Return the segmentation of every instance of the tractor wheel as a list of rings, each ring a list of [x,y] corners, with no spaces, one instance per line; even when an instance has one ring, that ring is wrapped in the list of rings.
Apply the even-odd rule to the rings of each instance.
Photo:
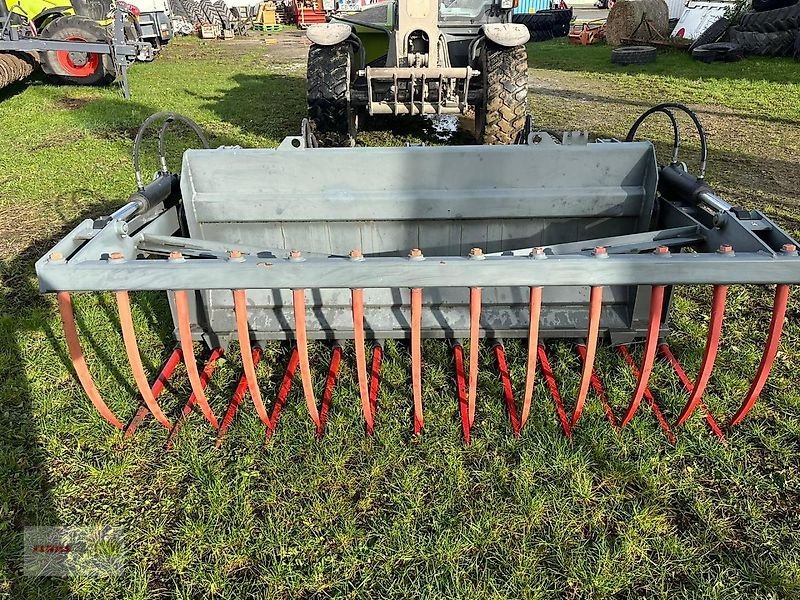
[[[307,72],[307,97],[309,118],[315,135],[322,146],[354,146],[357,127],[357,112],[351,101],[351,86],[354,76],[352,47],[346,43],[341,43],[334,46],[323,46],[312,44],[309,50]]]
[[[485,144],[515,144],[524,130],[527,113],[528,73],[527,55],[525,46],[517,46],[512,48],[502,47],[487,40],[481,53],[480,66],[483,88],[483,97],[475,109],[475,131],[479,142]]]
[[[41,65],[44,72],[59,83],[82,85],[100,85],[112,82],[116,75],[114,66],[111,56],[107,54],[62,51],[40,52]],[[108,42],[106,30],[96,22],[88,18],[79,16],[63,16],[53,20],[42,30],[40,36],[45,39],[69,41]]]

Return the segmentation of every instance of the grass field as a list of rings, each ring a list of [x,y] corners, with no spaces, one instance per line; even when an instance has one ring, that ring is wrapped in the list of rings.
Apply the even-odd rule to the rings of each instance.
[[[571,442],[563,438],[544,382],[538,381],[531,419],[519,439],[511,435],[492,355],[482,348],[477,422],[470,447],[461,442],[452,366],[443,343],[424,344],[425,430],[419,439],[412,438],[409,357],[403,344],[387,344],[375,437],[363,437],[351,345],[347,348],[326,436],[317,442],[296,381],[275,438],[265,444],[262,426],[250,404],[239,414],[222,449],[213,449],[213,433],[195,414],[182,431],[173,452],[162,451],[165,430],[150,420],[127,442],[95,413],[72,374],[53,297],[39,296],[32,263],[81,219],[109,213],[132,191],[131,140],[141,120],[156,110],[176,110],[200,122],[215,145],[274,146],[286,135],[296,133],[304,113],[304,47],[298,35],[221,43],[178,40],[154,63],[132,69],[133,100],[125,103],[114,89],[55,88],[40,81],[0,92],[0,255],[3,264],[0,315],[0,598],[303,597],[629,597],[798,597],[800,593],[800,395],[797,385],[798,300],[791,301],[784,340],[770,382],[750,417],[721,443],[711,436],[698,413],[670,444],[646,404],[622,432],[611,430],[594,395]],[[679,99],[697,109],[710,134],[710,181],[731,203],[761,208],[796,236],[800,233],[800,62],[750,59],[737,64],[701,65],[680,54],[665,54],[653,65],[620,69],[608,63],[609,49],[551,42],[530,46],[531,108],[538,126],[551,129],[586,129],[600,137],[623,137],[636,116],[654,102]],[[112,578],[34,579],[21,576],[22,532],[26,525],[96,525],[115,527],[124,538],[126,568]],[[732,288],[723,343],[707,400],[713,413],[722,417],[739,404],[758,362],[771,308],[769,288]],[[89,364],[107,403],[124,418],[136,412],[136,392],[124,354],[112,295],[77,295],[76,311]],[[672,346],[692,377],[702,359],[710,289],[680,289],[674,308]],[[151,293],[133,295],[137,331],[148,375],[153,376],[174,345],[165,294]],[[632,373],[605,347],[598,364],[615,407],[625,406],[635,383]],[[563,395],[570,405],[578,385],[579,362],[571,345],[555,343],[548,348]],[[420,121],[411,120],[383,133],[374,123],[359,142],[372,145],[435,139]],[[214,376],[207,395],[218,414],[225,408],[241,366],[234,350]],[[686,398],[668,367],[658,364],[652,386],[667,414],[674,417]],[[271,403],[288,349],[270,345],[258,370],[266,400]],[[161,403],[174,414],[188,397],[188,381],[180,368]],[[507,345],[514,387],[521,393],[525,357],[520,343]],[[329,349],[321,344],[311,350],[319,390]],[[663,154],[669,131],[658,122],[645,130]],[[697,144],[687,129],[686,161],[693,165]]]

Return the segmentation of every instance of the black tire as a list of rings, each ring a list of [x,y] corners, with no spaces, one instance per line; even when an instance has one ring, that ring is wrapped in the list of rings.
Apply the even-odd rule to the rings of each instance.
[[[223,0],[218,0],[214,2],[214,6],[220,18],[221,26],[225,29],[230,29],[231,27],[230,11],[228,7]]]
[[[621,65],[642,64],[647,64],[655,61],[657,57],[657,48],[649,46],[625,46],[617,48],[612,51],[611,58],[612,63]]]
[[[798,0],[752,0],[752,9],[758,12],[769,11],[778,9],[796,4]]]
[[[730,22],[727,18],[723,17],[713,23],[694,40],[689,47],[690,52],[701,46],[714,43],[720,40],[727,32],[730,27]]]
[[[742,15],[739,24],[739,30],[766,33],[770,33],[800,29],[800,3],[795,5],[773,10],[761,12],[750,11]]]
[[[731,42],[738,44],[746,55],[777,56],[790,56],[793,52],[798,31],[787,31],[771,33],[763,33],[743,31],[737,28],[733,28],[730,32],[730,38]]]
[[[169,4],[173,15],[177,17],[181,17],[187,20],[187,21],[191,21],[191,17],[183,4],[182,0],[170,0]]]
[[[512,21],[515,23],[520,23],[526,25],[530,32],[537,31],[548,31],[553,29],[557,20],[555,16],[548,11],[540,11],[536,13],[522,14],[516,14],[512,16]]]
[[[496,145],[516,143],[524,130],[528,108],[527,100],[528,88],[528,68],[526,47],[522,46],[510,48],[499,46],[487,40],[482,49],[480,59],[480,67],[483,86],[483,98],[475,108],[476,137],[480,143]]]
[[[691,51],[693,59],[708,63],[715,62],[735,62],[743,58],[743,52],[740,46],[734,43],[728,42],[718,42],[700,46]]]
[[[222,27],[222,22],[220,16],[211,0],[200,0],[200,12],[205,21],[203,22]]]
[[[539,11],[534,14],[543,15],[549,15],[552,23],[551,27],[554,37],[564,37],[568,35],[573,15],[572,9],[550,9]]]
[[[357,131],[357,111],[351,100],[351,89],[355,70],[353,66],[354,59],[352,45],[345,43],[341,43],[334,46],[323,46],[312,44],[309,50],[307,72],[307,92],[308,112],[313,131],[321,146],[329,147],[354,145]]]
[[[116,73],[112,58],[107,54],[85,53],[71,53],[64,51],[56,52],[40,52],[40,58],[42,69],[50,78],[58,83],[80,85],[104,85],[114,81]],[[108,42],[107,31],[96,22],[88,18],[80,16],[63,16],[53,20],[41,31],[40,37],[45,39],[60,40],[75,38],[91,42],[99,41]]]
[[[530,42],[540,42],[552,40],[556,37],[553,30],[534,30],[530,32]]]

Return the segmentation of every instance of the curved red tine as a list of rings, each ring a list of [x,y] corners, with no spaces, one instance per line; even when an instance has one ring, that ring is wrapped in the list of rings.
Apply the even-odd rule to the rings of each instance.
[[[230,403],[226,411],[217,435],[216,446],[217,448],[221,447],[222,440],[234,417],[248,389],[248,383],[244,373],[240,378],[233,395]],[[256,367],[260,361],[262,354],[261,347],[255,346],[252,351],[252,358]]]
[[[713,288],[710,321],[704,354],[701,365],[696,381],[692,386],[689,399],[683,408],[676,422],[676,427],[685,423],[701,402],[715,363],[720,341],[728,285],[715,285]]]
[[[246,302],[246,293],[244,289],[233,290],[234,306],[241,357],[245,377],[251,397],[259,417],[267,428],[271,428],[271,423],[261,395],[254,364],[248,322]]]
[[[530,319],[529,323],[526,374],[522,411],[520,419],[520,429],[524,426],[529,416],[535,381],[537,354],[542,297],[542,287],[531,287],[530,292],[529,307]]]
[[[469,368],[468,399],[468,413],[470,426],[474,423],[476,407],[479,354],[479,336],[481,305],[481,288],[470,288],[470,345]]]
[[[220,427],[209,405],[204,393],[195,358],[189,318],[188,298],[186,290],[175,290],[174,294],[175,306],[178,325],[179,340],[184,358],[184,362],[190,382],[192,391],[203,414],[216,430]]]
[[[192,393],[183,408],[181,413],[175,422],[164,445],[164,449],[168,451],[173,447],[175,439],[181,428],[185,424],[195,405],[196,401],[195,395]],[[202,388],[206,388],[217,365],[219,360],[223,354],[222,348],[215,348],[206,362],[200,375]]]
[[[676,443],[677,439],[669,424],[665,418],[649,388],[645,387],[643,395],[651,409],[656,419],[664,431],[669,442],[673,444]],[[618,350],[632,370],[635,377],[641,378],[641,373],[637,364],[626,345],[619,345]]]
[[[516,408],[511,380],[503,345],[499,341],[494,344],[494,349],[503,388],[503,392],[504,398],[514,434],[519,436],[521,427]]]
[[[606,417],[613,428],[618,428],[618,421],[608,400],[607,395],[597,372],[593,370],[591,376],[591,385],[597,395],[600,399]],[[586,362],[587,349],[585,345],[579,344],[577,347],[577,351],[584,365]]]
[[[666,342],[659,345],[659,352],[673,368],[684,387],[690,395],[693,393],[693,385]],[[724,434],[713,416],[700,399],[698,406],[702,412],[707,423],[713,434],[725,444]]]
[[[414,287],[411,291],[411,349],[412,371],[412,384],[414,407],[414,434],[420,434],[424,424],[422,396],[421,369],[422,371],[421,323],[422,301],[422,290]]]
[[[158,376],[151,386],[151,391],[155,399],[157,399],[174,372],[175,369],[182,360],[182,354],[179,348],[175,348],[172,352],[160,371]],[[126,426],[124,432],[124,438],[127,439],[132,436],[150,412],[146,404],[142,399],[136,414]]]
[[[292,382],[299,365],[299,354],[297,347],[293,347],[290,358],[275,401],[271,415],[272,427],[267,430],[266,438],[269,439],[274,435],[282,410],[287,400],[290,389],[291,391]]]
[[[590,291],[588,331],[583,360],[583,369],[575,407],[571,421],[571,428],[575,427],[582,413],[588,393],[593,371],[599,334],[599,328],[602,305],[603,288],[599,286],[593,286]]]
[[[465,444],[469,446],[470,440],[471,423],[469,419],[467,395],[466,391],[463,352],[463,347],[458,342],[453,345],[454,362],[456,377],[456,387],[462,426]]]
[[[124,426],[104,402],[97,389],[87,365],[81,348],[74,317],[71,298],[69,292],[62,291],[57,294],[59,309],[66,341],[72,364],[83,390],[94,406],[105,420],[116,428],[122,430]]]
[[[382,346],[378,343],[373,343],[373,349],[370,380],[370,394],[369,396],[371,411],[374,418],[376,412],[380,381],[380,371],[382,360],[382,355],[383,351]]]
[[[369,394],[369,385],[367,377],[364,325],[364,298],[363,289],[351,289],[351,298],[354,332],[354,341],[356,360],[356,366],[362,409],[366,425],[367,435],[372,435],[374,427],[374,422]]]
[[[333,348],[332,354],[320,409],[320,424],[317,431],[317,439],[321,439],[323,436],[328,414],[331,406],[332,395],[336,382],[342,354],[342,348],[339,344],[335,344]]]
[[[741,422],[756,402],[767,380],[777,353],[783,329],[789,294],[789,285],[779,283],[776,287],[772,316],[765,347],[759,366],[746,398],[728,424],[728,429]]]
[[[146,405],[155,418],[167,429],[172,429],[172,424],[162,411],[153,394],[141,360],[135,333],[131,311],[130,299],[127,291],[116,291],[116,298],[118,311],[124,344],[136,385]]]
[[[538,347],[538,354],[539,362],[541,366],[543,375],[553,398],[556,408],[558,418],[566,437],[571,438],[571,430],[570,423],[566,415],[560,393],[558,389],[556,380],[547,356],[544,345],[540,344]]]
[[[642,366],[639,372],[637,383],[630,405],[620,421],[620,427],[626,426],[634,416],[648,387],[649,379],[652,372],[658,340],[666,286],[660,285],[654,285],[651,289],[651,295],[648,327],[645,344]]]
[[[320,426],[320,420],[314,393],[308,353],[306,326],[305,301],[304,289],[293,289],[293,306],[299,363],[301,378],[305,399],[311,418],[318,430]]]

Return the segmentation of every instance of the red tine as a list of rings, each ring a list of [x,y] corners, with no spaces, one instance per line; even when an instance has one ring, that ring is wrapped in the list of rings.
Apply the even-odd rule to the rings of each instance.
[[[636,387],[630,405],[620,421],[620,427],[626,426],[635,414],[647,389],[654,362],[658,339],[666,286],[660,285],[653,285],[651,291],[651,295],[648,330],[645,343],[644,356]]]
[[[746,397],[737,411],[728,424],[729,429],[741,422],[756,402],[765,384],[768,377],[778,350],[783,329],[790,288],[785,284],[777,284],[776,289],[772,316],[765,348],[756,374]]]
[[[367,434],[372,435],[374,428],[374,420],[370,401],[369,386],[366,364],[365,337],[364,332],[364,298],[363,289],[352,289],[351,297],[354,331],[354,343],[356,359],[356,366],[362,409],[366,425]]]
[[[264,404],[262,398],[255,370],[255,365],[253,361],[253,353],[250,341],[246,302],[246,293],[244,289],[233,290],[234,308],[237,326],[237,330],[244,373],[249,391],[259,417],[267,428],[272,426]]]
[[[538,356],[544,377],[553,398],[556,408],[558,418],[564,432],[567,437],[571,437],[571,430],[570,423],[566,415],[561,397],[544,345],[540,344],[538,347]]]
[[[195,405],[195,395],[192,393],[171,430],[164,446],[164,450],[169,450],[173,447],[175,439],[180,430],[187,420]],[[206,388],[217,365],[218,361],[222,356],[223,352],[221,348],[215,348],[212,352],[205,364],[200,376],[202,388]]]
[[[302,383],[306,404],[312,420],[318,431],[320,426],[320,420],[314,393],[308,353],[306,326],[305,301],[304,289],[295,289],[293,292],[293,305],[299,364]]]
[[[520,428],[523,428],[529,416],[535,381],[537,354],[542,297],[542,287],[530,287],[530,294],[529,307],[530,319],[529,324],[527,356],[526,375],[522,410],[520,420]]]
[[[186,367],[192,390],[203,413],[215,429],[219,428],[218,422],[212,411],[204,394],[195,359],[190,325],[187,292],[183,290],[175,290],[174,294],[176,314],[178,323],[178,330],[180,343]]]
[[[504,398],[514,434],[520,436],[520,424],[516,408],[511,380],[503,345],[498,341],[494,346],[495,355],[500,373]]]
[[[469,369],[468,398],[468,413],[470,426],[474,423],[476,408],[479,353],[479,336],[481,305],[481,288],[470,288],[470,346]]]
[[[104,419],[115,428],[122,430],[124,426],[105,403],[99,393],[89,371],[81,348],[74,317],[70,293],[61,291],[57,295],[59,310],[62,321],[66,342],[73,366],[79,381],[87,396]]]
[[[321,439],[323,435],[328,415],[331,405],[332,395],[336,382],[342,354],[342,347],[337,343],[333,348],[331,360],[323,394],[320,410],[320,424],[317,431],[317,439]]]
[[[379,391],[380,379],[380,370],[382,359],[383,349],[379,343],[373,343],[373,349],[370,382],[370,396],[369,396],[371,411],[374,419],[377,408],[377,400]]]
[[[651,408],[657,420],[664,431],[669,442],[673,444],[678,440],[670,427],[651,392],[648,387],[644,387],[643,395]],[[618,350],[633,371],[635,377],[641,379],[641,373],[636,362],[625,345],[619,345]]]
[[[725,307],[725,303],[728,287],[724,285],[715,285],[713,289],[710,322],[705,350],[701,365],[696,381],[692,386],[689,399],[677,419],[676,426],[680,426],[685,423],[701,402],[715,363],[721,335]]]
[[[140,394],[146,405],[155,418],[167,429],[171,429],[172,425],[169,419],[164,415],[153,394],[141,360],[135,333],[131,311],[130,299],[127,291],[117,291],[116,296],[118,311],[124,344],[133,376]]]
[[[469,445],[470,441],[471,425],[468,412],[468,404],[466,391],[463,352],[463,348],[461,344],[455,343],[453,347],[457,394],[465,444]]]
[[[266,439],[271,438],[275,431],[279,420],[282,409],[285,405],[292,383],[295,374],[299,365],[299,354],[296,346],[292,352],[274,404],[271,416],[272,427],[267,430]]]
[[[172,352],[160,371],[158,376],[151,386],[151,392],[154,398],[157,399],[174,372],[175,369],[182,360],[182,354],[179,348],[175,348]],[[142,401],[137,412],[125,428],[124,437],[126,439],[130,438],[135,432],[150,412],[146,404]]]
[[[227,409],[217,435],[216,445],[217,449],[221,446],[222,440],[233,419],[244,396],[248,389],[248,383],[244,373],[240,378],[229,405]],[[256,367],[260,361],[262,355],[262,351],[260,347],[256,346],[252,351],[252,359]]]
[[[602,305],[602,301],[603,287],[591,287],[589,306],[589,319],[587,341],[583,358],[583,370],[575,407],[571,422],[571,428],[575,427],[583,411],[591,380],[599,335],[599,328]]]
[[[659,345],[659,352],[667,361],[671,365],[678,376],[684,387],[690,395],[693,393],[693,385],[678,361],[667,344],[663,343]],[[723,432],[708,409],[700,399],[698,406],[703,413],[706,421],[715,436],[723,442],[725,442]]]
[[[604,412],[612,427],[617,428],[618,426],[618,421],[608,400],[607,394],[597,373],[593,369],[590,380],[592,387],[600,399]],[[577,351],[584,365],[586,364],[586,355],[587,351],[585,345],[581,344],[577,346]]]
[[[421,372],[422,363],[421,354],[421,322],[422,300],[422,290],[414,287],[411,291],[411,348],[412,370],[412,383],[414,407],[414,434],[420,434],[424,425],[422,395]]]

